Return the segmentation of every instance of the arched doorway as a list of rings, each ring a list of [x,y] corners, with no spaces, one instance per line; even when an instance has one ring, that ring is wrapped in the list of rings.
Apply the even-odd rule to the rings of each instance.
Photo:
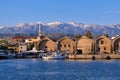
[[[83,54],[83,53],[82,49],[77,49],[77,54]]]

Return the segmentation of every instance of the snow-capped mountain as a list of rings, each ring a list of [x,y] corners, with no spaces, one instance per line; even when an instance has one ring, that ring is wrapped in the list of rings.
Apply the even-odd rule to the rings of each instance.
[[[30,34],[30,33],[37,34],[38,32],[38,24],[41,24],[42,28],[42,31],[45,33],[58,33],[73,34],[83,34],[87,31],[85,30],[90,30],[92,33],[93,34],[95,35],[108,34],[111,36],[120,35],[120,24],[113,25],[113,24],[108,25],[104,25],[90,24],[77,23],[73,22],[50,22],[46,23],[42,22],[35,22],[33,23],[21,23],[11,27],[3,27],[5,26],[0,27],[0,34],[17,34],[15,33]]]

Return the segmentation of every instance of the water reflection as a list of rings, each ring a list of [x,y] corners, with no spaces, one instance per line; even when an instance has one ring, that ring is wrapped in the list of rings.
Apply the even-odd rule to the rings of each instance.
[[[94,60],[89,59],[67,59],[67,61],[73,61],[84,62],[90,62]]]

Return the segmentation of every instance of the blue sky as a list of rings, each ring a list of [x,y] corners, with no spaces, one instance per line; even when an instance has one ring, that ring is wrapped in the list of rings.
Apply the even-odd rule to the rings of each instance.
[[[39,22],[37,21],[48,22],[60,21],[63,22],[73,22],[89,24],[120,24],[120,0],[0,0],[0,25],[5,26],[12,26],[17,24],[20,23]]]

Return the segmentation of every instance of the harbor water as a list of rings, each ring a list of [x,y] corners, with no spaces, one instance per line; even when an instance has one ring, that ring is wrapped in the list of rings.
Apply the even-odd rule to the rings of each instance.
[[[120,80],[120,60],[52,60],[46,61],[39,59],[10,59],[6,60],[0,60],[0,80]]]

